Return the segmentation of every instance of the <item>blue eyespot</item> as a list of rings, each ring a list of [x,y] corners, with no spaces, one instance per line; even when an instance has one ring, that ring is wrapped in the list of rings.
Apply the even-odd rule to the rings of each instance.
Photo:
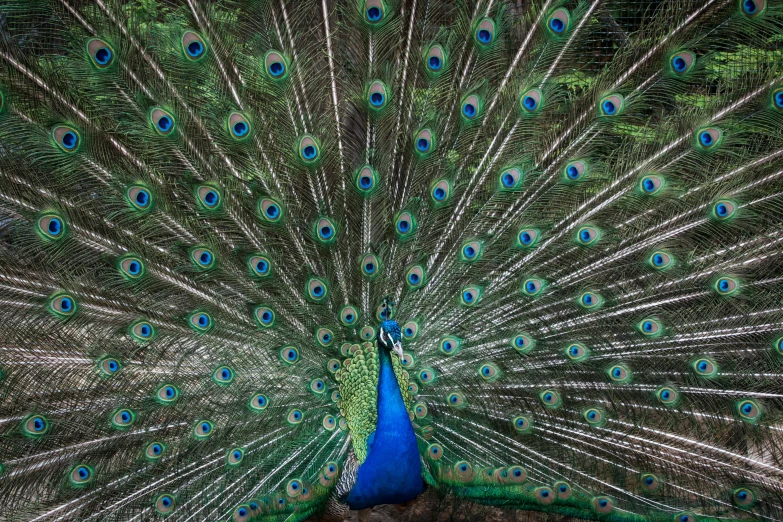
[[[513,176],[509,173],[505,173],[502,177],[502,182],[505,187],[510,188],[514,186],[515,182],[515,180]]]
[[[714,141],[713,137],[712,136],[709,132],[703,131],[699,136],[700,141],[704,146],[708,147],[712,145]]]
[[[245,122],[241,121],[234,124],[232,128],[233,132],[237,137],[241,137],[245,135],[249,130],[248,126]]]
[[[397,227],[400,232],[405,233],[409,231],[410,229],[410,223],[406,220],[400,220]]]
[[[484,44],[486,44],[490,43],[492,39],[492,35],[489,30],[484,29],[482,29],[478,31],[477,36],[480,42]]]
[[[209,423],[205,422],[201,424],[201,431],[204,433],[209,433],[211,430],[211,426]]]
[[[382,93],[378,92],[373,92],[370,97],[370,101],[372,105],[378,107],[383,105],[385,98]]]
[[[161,132],[168,132],[171,128],[173,124],[172,120],[167,116],[162,116],[157,120],[156,124],[158,128]]]
[[[273,219],[277,217],[279,214],[279,210],[277,206],[275,205],[269,205],[266,210],[266,212],[267,216]]]
[[[471,118],[475,116],[477,111],[475,106],[473,104],[469,103],[465,103],[463,106],[463,113],[466,117]]]
[[[552,18],[550,21],[550,27],[554,32],[558,33],[562,33],[565,27],[565,25],[562,20],[561,20],[557,18]]]
[[[111,59],[112,55],[111,51],[106,47],[101,47],[95,54],[95,59],[99,64],[104,65],[108,63]]]
[[[524,107],[530,111],[534,111],[538,104],[536,100],[531,96],[525,96],[523,99],[523,103]]]
[[[201,43],[197,41],[193,41],[187,45],[187,51],[190,56],[195,58],[199,56],[203,53],[204,47]]]
[[[150,195],[147,191],[143,189],[139,189],[135,197],[135,201],[138,206],[142,207],[146,207],[149,203],[150,199]]]
[[[743,0],[742,5],[743,10],[746,14],[751,15],[755,15],[758,10],[758,6],[754,0]]]
[[[602,105],[602,107],[605,113],[609,115],[613,115],[616,111],[617,109],[615,105],[612,101],[608,100],[605,100]]]
[[[418,151],[426,152],[428,150],[430,146],[429,141],[425,138],[419,138],[416,143]]]
[[[275,77],[281,76],[285,71],[285,67],[283,63],[279,61],[275,61],[270,64],[268,69],[270,74]]]
[[[428,62],[429,67],[433,70],[438,70],[442,67],[442,63],[441,59],[437,56],[430,56]]]
[[[366,176],[361,176],[359,179],[359,183],[362,188],[367,189],[371,187],[372,185],[372,178],[369,176],[364,175]]]
[[[371,22],[376,22],[380,20],[382,16],[382,10],[377,7],[370,7],[366,12],[367,19]]]

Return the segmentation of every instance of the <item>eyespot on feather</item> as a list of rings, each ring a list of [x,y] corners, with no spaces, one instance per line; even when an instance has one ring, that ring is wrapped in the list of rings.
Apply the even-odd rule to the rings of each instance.
[[[426,70],[431,76],[436,76],[443,72],[447,68],[448,62],[448,56],[446,51],[440,44],[433,44],[428,48],[424,54],[424,62]]]
[[[184,56],[191,61],[199,61],[207,54],[207,47],[206,43],[200,35],[192,31],[187,31],[183,33],[181,40]]]
[[[84,464],[78,464],[72,468],[68,475],[70,485],[74,487],[83,487],[90,483],[94,480],[94,472],[92,468]]]
[[[151,192],[146,187],[139,185],[133,185],[128,188],[126,192],[126,198],[133,208],[140,211],[147,211],[151,209],[153,205],[153,197]]]
[[[320,144],[316,138],[309,134],[305,134],[299,138],[297,148],[300,159],[306,164],[314,164],[320,159],[321,151]]]
[[[288,76],[289,70],[288,62],[285,56],[281,53],[275,50],[269,50],[264,57],[264,70],[268,78],[274,81],[284,80]]]
[[[713,206],[711,211],[712,217],[718,221],[729,221],[736,216],[737,210],[737,205],[733,202],[729,200],[718,200]]]
[[[121,362],[115,358],[110,356],[104,356],[97,360],[96,364],[97,368],[101,375],[105,377],[109,377],[114,375],[119,372],[122,368]]]
[[[463,287],[460,291],[460,295],[459,299],[461,305],[469,307],[476,306],[480,302],[482,295],[482,288],[471,284],[470,286]]]
[[[197,311],[188,316],[188,323],[195,332],[201,334],[206,333],[212,329],[213,325],[212,317],[206,312]]]
[[[511,341],[511,346],[518,352],[522,354],[526,354],[531,352],[535,346],[536,343],[534,339],[525,333],[520,333],[513,337]]]
[[[72,316],[77,312],[78,308],[76,300],[71,295],[64,293],[60,293],[52,296],[49,300],[49,310],[54,313],[58,317],[64,319]]]
[[[217,384],[222,385],[229,385],[234,381],[235,375],[234,371],[230,367],[223,365],[225,366],[220,366],[213,371],[212,376],[213,381]]]
[[[214,431],[214,426],[212,422],[207,420],[200,420],[195,423],[193,430],[193,434],[196,439],[202,440],[211,437]]]
[[[87,40],[86,49],[91,62],[97,69],[101,70],[109,68],[114,62],[115,58],[115,54],[112,46],[102,39],[98,38],[91,38]]]
[[[149,114],[149,120],[154,130],[161,136],[172,136],[176,127],[176,121],[172,114],[162,108],[157,107],[152,109]]]
[[[52,138],[57,146],[64,152],[68,153],[72,153],[79,150],[82,142],[80,134],[75,128],[67,125],[58,125],[52,128],[51,133]]]
[[[243,141],[247,139],[251,136],[252,127],[250,122],[244,114],[235,111],[230,113],[227,119],[227,125],[230,137],[238,141]]]
[[[524,180],[523,170],[518,167],[511,167],[503,170],[499,175],[498,181],[500,190],[505,191],[509,191],[518,190],[521,186]]]
[[[582,180],[589,172],[588,164],[584,161],[580,160],[575,160],[566,164],[563,170],[563,175],[566,182],[574,182]]]
[[[547,19],[546,25],[550,35],[557,37],[563,36],[570,28],[571,20],[570,14],[568,10],[563,7],[552,12]]]
[[[368,106],[372,111],[379,111],[385,108],[388,104],[390,98],[389,91],[385,83],[380,80],[374,80],[369,86],[366,94]]]
[[[162,515],[167,515],[174,511],[175,505],[175,501],[173,496],[169,494],[160,494],[156,499],[154,505],[157,512]]]
[[[47,213],[39,217],[36,224],[37,231],[42,238],[49,240],[58,240],[65,237],[67,228],[65,222],[62,217],[54,213]]]
[[[477,22],[473,32],[474,41],[479,48],[485,48],[493,44],[496,38],[496,34],[497,28],[494,20],[490,18],[483,18]]]
[[[426,280],[426,275],[424,267],[421,265],[414,265],[407,270],[405,277],[405,282],[408,287],[413,289],[421,288],[425,284]]]
[[[317,303],[325,301],[329,293],[328,285],[322,279],[315,277],[311,277],[306,284],[306,296],[312,301]]]
[[[464,121],[468,122],[476,119],[480,117],[483,109],[483,100],[476,94],[471,94],[463,99],[461,103],[461,115]]]
[[[442,179],[435,182],[431,187],[430,194],[433,203],[437,206],[446,204],[450,199],[452,191],[451,183],[447,179]]]
[[[356,172],[354,183],[355,188],[363,195],[367,196],[371,195],[378,186],[379,176],[376,170],[371,165],[365,165]]]
[[[257,393],[250,398],[248,405],[252,411],[259,412],[263,411],[267,408],[269,401],[267,397],[263,394]]]
[[[419,157],[423,158],[428,156],[436,149],[436,143],[435,136],[432,130],[428,128],[425,128],[420,130],[415,134],[413,139],[414,151]]]

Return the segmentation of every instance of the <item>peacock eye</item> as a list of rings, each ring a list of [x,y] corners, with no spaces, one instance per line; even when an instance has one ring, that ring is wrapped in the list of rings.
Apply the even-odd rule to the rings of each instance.
[[[359,192],[365,196],[368,196],[373,193],[374,189],[378,186],[379,176],[375,169],[369,165],[365,165],[356,172],[355,176],[354,185]]]
[[[587,246],[592,245],[598,241],[600,235],[598,229],[590,226],[583,226],[577,231],[576,238],[579,244]]]
[[[701,129],[696,132],[696,139],[699,149],[707,151],[716,149],[723,139],[723,131],[716,127],[706,127],[708,128]]]
[[[404,324],[402,328],[403,337],[408,340],[413,340],[418,336],[419,332],[419,324],[415,321],[409,321]]]
[[[539,112],[543,106],[543,95],[539,89],[531,89],[523,94],[520,99],[521,108],[525,114],[531,115]]]
[[[151,193],[147,188],[140,186],[132,186],[127,189],[126,194],[127,200],[136,210],[143,211],[149,210],[152,206],[153,199]]]
[[[269,328],[274,326],[275,320],[275,312],[271,308],[264,306],[260,306],[255,309],[254,314],[258,325],[263,328]]]
[[[766,0],[740,0],[741,9],[742,13],[750,18],[754,18],[762,14],[766,9]]]
[[[395,221],[395,229],[398,236],[402,239],[409,237],[415,232],[417,223],[414,215],[410,212],[405,211],[399,214]]]
[[[320,145],[318,141],[313,135],[306,134],[299,138],[298,149],[300,158],[307,164],[315,163],[320,158]]]
[[[213,322],[211,316],[205,312],[194,312],[189,316],[188,321],[190,325],[196,332],[201,334],[205,333],[211,329],[213,325]]]
[[[569,10],[562,8],[556,10],[551,14],[549,16],[547,20],[547,27],[551,34],[555,36],[561,36],[567,31],[570,25],[570,15]]]
[[[473,306],[477,304],[480,300],[481,296],[481,288],[474,286],[470,286],[466,287],[463,287],[460,293],[460,301],[462,305],[467,306]]]
[[[319,302],[324,301],[328,294],[328,288],[325,282],[318,278],[312,278],[307,282],[307,287],[308,297],[315,302]]]
[[[149,119],[155,131],[159,134],[165,136],[171,135],[175,129],[176,123],[172,114],[161,108],[153,108],[150,112]]]
[[[431,191],[431,196],[433,201],[437,204],[441,204],[446,203],[449,199],[451,195],[451,186],[448,180],[443,179],[438,181],[432,186]]]
[[[211,437],[211,436],[214,431],[214,425],[210,421],[206,420],[202,420],[197,422],[194,427],[194,434],[197,439],[203,439]]]
[[[386,15],[386,7],[383,0],[365,0],[364,5],[364,20],[372,26],[381,24],[384,20]]]
[[[428,72],[432,75],[436,75],[440,73],[444,70],[446,63],[446,53],[443,47],[438,44],[433,44],[427,51],[424,56],[424,62]]]
[[[299,352],[295,347],[291,346],[287,346],[282,348],[281,347],[279,354],[282,361],[286,364],[293,364],[299,361],[300,356]]]
[[[619,116],[624,111],[625,105],[624,98],[619,94],[611,94],[601,99],[599,103],[599,111],[602,116],[609,118]]]
[[[66,318],[71,316],[77,311],[77,304],[74,298],[68,294],[59,294],[50,298],[49,305],[50,310],[57,316],[61,318]]]
[[[197,61],[204,57],[206,54],[207,47],[205,41],[196,33],[192,31],[186,31],[182,37],[182,46],[186,58],[192,61]]]
[[[613,366],[609,368],[607,372],[611,380],[618,383],[623,383],[629,381],[631,377],[631,373],[629,369],[623,365],[619,364]]]
[[[701,357],[693,361],[691,365],[696,374],[703,377],[712,377],[718,374],[718,367],[716,363],[711,359],[706,357]]]
[[[561,401],[559,393],[553,390],[544,390],[538,395],[543,405],[547,408],[556,408],[561,405]]]
[[[512,167],[502,171],[499,177],[500,186],[502,190],[516,190],[520,187],[524,178],[522,169],[516,167]]]
[[[81,143],[81,137],[79,132],[75,128],[65,125],[58,125],[51,129],[51,135],[55,143],[63,152],[70,153],[77,151]]]
[[[274,224],[280,222],[283,216],[283,208],[281,204],[272,198],[264,198],[259,201],[259,213],[266,223]]]
[[[367,99],[370,109],[377,111],[383,109],[387,104],[389,99],[388,88],[381,80],[375,80],[369,86],[367,94]]]
[[[214,370],[212,376],[214,381],[218,384],[227,385],[233,382],[235,376],[234,372],[230,367],[226,366],[221,366]]]
[[[86,47],[87,52],[94,66],[98,69],[106,69],[113,63],[115,55],[111,46],[104,40],[97,38],[92,38],[87,41]]]
[[[535,342],[529,335],[525,334],[518,334],[512,339],[511,343],[512,347],[520,353],[528,353],[534,348]]]
[[[647,318],[638,323],[637,328],[643,335],[648,336],[655,336],[659,335],[663,331],[661,323],[657,319],[653,318]]]
[[[417,132],[414,138],[414,143],[415,151],[420,157],[425,157],[432,153],[435,148],[435,137],[433,131],[427,128],[425,128]]]
[[[643,177],[640,181],[640,188],[643,194],[648,195],[655,195],[660,193],[664,185],[664,181],[662,177],[655,175],[648,175]]]
[[[593,292],[588,291],[580,295],[577,301],[579,305],[586,309],[594,309],[600,307],[603,301],[603,299],[600,295]]]
[[[524,248],[531,248],[537,243],[539,238],[539,234],[538,230],[531,228],[523,228],[518,232],[517,237],[518,246]]]
[[[304,417],[303,413],[298,409],[290,410],[287,416],[287,419],[290,424],[297,424],[301,423]]]
[[[584,360],[588,357],[587,349],[583,344],[579,343],[572,343],[566,347],[566,354],[571,361],[580,362]]]
[[[572,489],[569,484],[565,482],[559,481],[554,484],[554,489],[558,498],[562,500],[565,500],[571,497],[572,493]]]
[[[482,100],[477,94],[472,94],[463,99],[461,104],[462,110],[461,109],[462,116],[467,122],[476,118],[480,115],[483,105]]]
[[[732,218],[736,213],[737,209],[736,205],[732,202],[728,200],[720,200],[714,204],[712,209],[712,213],[715,218],[720,221],[726,221]]]
[[[575,160],[577,161],[572,161],[567,164],[566,165],[563,170],[563,174],[567,182],[573,182],[578,181],[584,178],[588,171],[588,167],[586,162],[579,160]]]
[[[522,284],[522,291],[525,295],[532,296],[537,296],[543,291],[545,284],[543,280],[536,278],[529,278],[524,280]]]
[[[288,77],[288,62],[282,53],[274,50],[269,50],[264,57],[264,69],[271,80],[278,81]]]
[[[405,278],[406,284],[411,288],[419,288],[425,284],[426,275],[424,267],[420,265],[416,265],[408,269]]]
[[[671,56],[669,63],[673,73],[678,76],[683,76],[689,73],[692,69],[695,63],[696,57],[692,52],[686,51],[681,51]]]
[[[494,21],[490,18],[484,18],[477,23],[474,32],[474,41],[481,47],[487,47],[495,40],[496,32],[496,26]]]

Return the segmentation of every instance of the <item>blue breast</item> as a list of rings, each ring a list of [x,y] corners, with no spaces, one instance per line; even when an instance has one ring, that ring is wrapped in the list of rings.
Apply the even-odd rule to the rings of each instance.
[[[403,503],[413,499],[423,491],[424,485],[421,476],[421,463],[416,438],[392,366],[390,356],[384,348],[379,347],[380,371],[378,386],[378,422],[374,433],[369,440],[368,455],[365,461],[358,469],[357,480],[346,500],[351,509],[364,509],[381,504],[394,504]]]

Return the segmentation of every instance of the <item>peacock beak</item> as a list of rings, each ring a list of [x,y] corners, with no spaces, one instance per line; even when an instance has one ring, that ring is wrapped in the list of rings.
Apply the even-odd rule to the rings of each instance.
[[[398,341],[393,344],[393,349],[396,354],[402,359],[404,354],[403,353],[402,345],[400,341]]]

